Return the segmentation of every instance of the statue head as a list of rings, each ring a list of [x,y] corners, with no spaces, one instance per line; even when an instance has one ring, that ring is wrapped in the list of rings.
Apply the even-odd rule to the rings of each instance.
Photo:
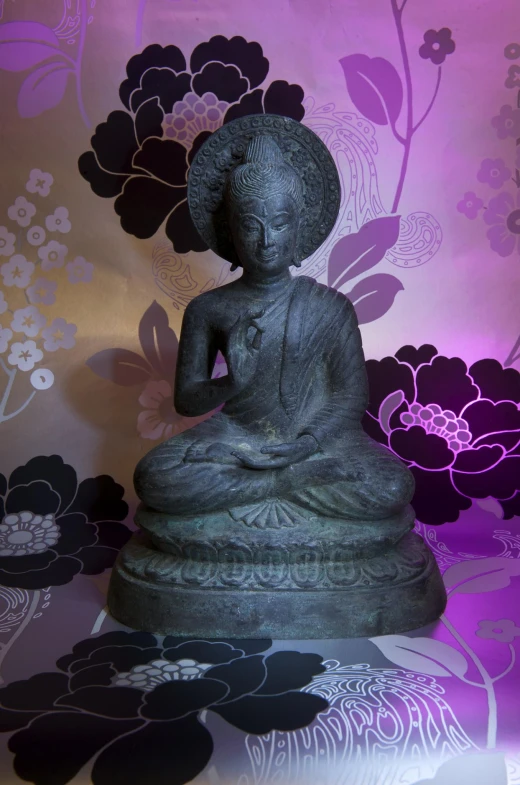
[[[283,271],[293,264],[301,266],[296,251],[300,218],[304,205],[302,182],[296,170],[285,161],[279,147],[271,135],[261,134],[252,138],[249,142],[242,162],[232,170],[227,180],[224,197],[230,230],[238,261],[246,270],[270,277]]]
[[[246,269],[271,276],[293,264],[298,266],[321,246],[333,228],[340,206],[340,182],[335,162],[323,141],[308,127],[289,117],[266,114],[255,114],[231,120],[211,134],[196,152],[189,170],[188,183],[188,204],[194,227],[205,244],[218,255],[232,264],[232,269],[241,265]]]

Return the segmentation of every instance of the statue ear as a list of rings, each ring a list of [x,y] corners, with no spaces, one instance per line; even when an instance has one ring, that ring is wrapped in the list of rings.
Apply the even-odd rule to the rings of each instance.
[[[294,259],[296,260],[293,260],[293,265],[298,268],[301,268],[301,262],[302,261]]]

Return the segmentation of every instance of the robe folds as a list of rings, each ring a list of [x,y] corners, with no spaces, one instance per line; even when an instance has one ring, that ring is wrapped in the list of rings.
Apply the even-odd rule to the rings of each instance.
[[[300,513],[331,518],[375,520],[391,516],[408,504],[414,492],[413,476],[397,457],[362,431],[361,420],[368,402],[368,385],[360,334],[353,305],[344,295],[301,275],[278,299],[269,304],[257,322],[262,331],[256,374],[248,388],[227,401],[221,410],[202,422],[152,449],[138,464],[134,478],[137,494],[147,507],[176,516],[198,515],[273,500],[296,506]],[[294,441],[308,433],[316,442],[316,453],[288,467],[275,469],[251,469],[243,466],[232,454],[233,450],[258,452],[263,446]],[[225,338],[221,348],[225,357]]]

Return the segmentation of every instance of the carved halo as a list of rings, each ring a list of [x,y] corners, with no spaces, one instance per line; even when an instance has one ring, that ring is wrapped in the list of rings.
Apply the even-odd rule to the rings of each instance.
[[[188,185],[188,203],[193,222],[202,239],[217,254],[233,264],[237,261],[228,225],[224,202],[224,188],[229,172],[240,164],[250,138],[259,133],[271,134],[281,150],[285,161],[297,171],[302,181],[304,205],[301,218],[297,251],[297,261],[302,261],[316,251],[330,233],[336,221],[340,204],[340,184],[336,165],[326,146],[313,131],[293,119],[276,115],[258,114],[234,120],[222,126],[209,137],[196,154],[189,172]]]

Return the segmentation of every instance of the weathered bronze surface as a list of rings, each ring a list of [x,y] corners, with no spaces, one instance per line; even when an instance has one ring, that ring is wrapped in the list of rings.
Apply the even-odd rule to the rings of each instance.
[[[135,468],[135,487],[142,504],[135,519],[141,530],[123,550],[110,581],[109,606],[114,616],[128,625],[145,630],[191,636],[305,638],[388,634],[415,628],[437,619],[447,600],[433,553],[412,530],[414,477],[398,458],[364,434],[360,422],[369,400],[364,358],[354,307],[342,293],[289,271],[319,247],[335,224],[341,194],[335,164],[322,141],[306,127],[285,117],[256,115],[231,122],[214,133],[199,150],[191,167],[188,197],[192,218],[201,236],[215,252],[243,270],[240,279],[196,297],[186,309],[181,333],[174,404],[181,415],[198,416],[220,409],[208,419],[152,449]],[[218,350],[225,357],[228,373],[223,378],[211,379]]]

